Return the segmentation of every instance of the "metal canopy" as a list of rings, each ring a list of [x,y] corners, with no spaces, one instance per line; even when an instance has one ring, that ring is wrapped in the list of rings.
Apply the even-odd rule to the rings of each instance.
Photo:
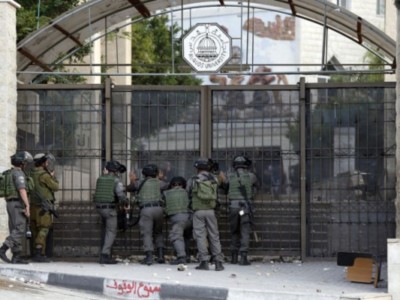
[[[185,7],[189,5],[220,6],[229,5],[232,1],[220,0],[120,0],[94,0],[83,4],[53,20],[50,24],[29,35],[17,45],[18,52],[17,57],[17,74],[19,82],[30,83],[40,72],[52,72],[50,65],[61,62],[60,59],[84,45],[91,42],[91,38],[96,32],[108,31],[110,27],[126,19],[151,17],[155,12],[168,8]],[[290,10],[293,16],[314,22],[335,31],[359,44],[380,57],[387,63],[391,65],[394,72],[395,63],[396,44],[394,40],[370,23],[360,17],[345,9],[323,0],[249,0],[244,6],[254,8],[264,8],[268,6]],[[238,5],[238,1],[233,1],[234,5]]]

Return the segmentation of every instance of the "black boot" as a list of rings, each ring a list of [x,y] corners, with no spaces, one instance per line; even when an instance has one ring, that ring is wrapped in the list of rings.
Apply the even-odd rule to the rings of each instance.
[[[164,249],[160,247],[160,248],[157,249],[157,262],[161,264],[165,263],[164,250]]]
[[[175,260],[170,262],[171,265],[173,265],[186,264],[186,256],[184,257],[179,257]]]
[[[36,262],[45,263],[50,262],[50,260],[44,255],[42,255],[42,248],[36,248],[35,251],[36,252],[34,256],[33,255],[32,260]]]
[[[252,262],[248,261],[247,256],[247,252],[241,252],[241,257],[239,263],[239,265],[245,266],[246,265],[251,265],[251,263]]]
[[[110,256],[112,255],[105,254],[101,254],[99,263],[102,264],[117,264],[117,261]]]
[[[13,264],[28,264],[28,261],[23,259],[20,255],[20,252],[16,252],[12,254],[14,255],[13,256],[11,262]]]
[[[236,251],[232,251],[231,256],[231,264],[237,264],[238,262],[238,252]]]
[[[215,271],[220,271],[224,270],[224,268],[221,261],[215,261]]]
[[[145,257],[141,262],[141,264],[144,264],[149,266],[153,264],[153,260],[152,251],[146,251],[145,256]]]
[[[209,265],[207,261],[201,261],[199,265],[199,266],[196,267],[197,270],[209,270]]]
[[[6,257],[6,253],[9,248],[7,245],[3,244],[0,248],[0,257],[3,261],[7,263],[11,263],[11,262],[7,256]]]

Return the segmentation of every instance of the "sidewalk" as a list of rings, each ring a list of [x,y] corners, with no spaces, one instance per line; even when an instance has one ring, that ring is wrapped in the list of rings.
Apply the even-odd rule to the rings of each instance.
[[[27,265],[16,265],[0,263],[0,275],[15,278],[21,278],[58,286],[96,292],[117,299],[204,299],[254,300],[261,299],[298,300],[331,299],[360,299],[391,300],[391,296],[387,294],[387,265],[383,263],[381,279],[378,288],[374,288],[373,284],[351,283],[345,279],[345,268],[336,265],[334,261],[309,261],[301,263],[259,263],[255,262],[250,266],[232,265],[228,263],[224,264],[225,270],[220,272],[213,271],[213,267],[208,271],[195,270],[196,263],[187,264],[185,271],[179,271],[176,266],[165,264],[155,264],[151,266],[147,266],[136,263],[129,263],[121,262],[116,265],[103,265],[93,262],[69,262],[31,263]]]

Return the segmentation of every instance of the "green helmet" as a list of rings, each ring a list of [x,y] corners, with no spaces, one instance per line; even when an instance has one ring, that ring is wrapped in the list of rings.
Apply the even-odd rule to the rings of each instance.
[[[9,158],[11,158],[11,164],[15,166],[18,166],[24,164],[29,163],[33,161],[32,155],[29,152],[25,151],[19,151],[21,152],[17,152]]]
[[[252,163],[252,161],[245,156],[243,155],[238,155],[234,157],[232,164],[233,168],[236,169],[240,167],[241,168],[249,168]]]
[[[114,160],[115,161],[109,161],[107,162],[105,167],[108,171],[113,172],[117,172],[122,173],[126,172],[126,167],[119,162]]]
[[[159,171],[158,166],[154,164],[148,164],[144,166],[142,170],[142,174],[145,176],[154,177],[156,177]]]

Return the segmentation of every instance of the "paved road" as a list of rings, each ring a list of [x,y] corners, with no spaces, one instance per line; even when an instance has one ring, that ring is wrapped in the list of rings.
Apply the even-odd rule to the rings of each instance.
[[[32,281],[26,281],[21,278],[14,278],[0,277],[0,299],[15,300],[20,300],[26,298],[30,300],[55,300],[53,299],[62,300],[76,300],[80,299],[87,300],[100,300],[109,299],[111,298],[100,295],[94,294],[93,292],[89,293],[81,291],[77,291],[65,288],[58,288],[53,286],[42,284],[38,282]]]

